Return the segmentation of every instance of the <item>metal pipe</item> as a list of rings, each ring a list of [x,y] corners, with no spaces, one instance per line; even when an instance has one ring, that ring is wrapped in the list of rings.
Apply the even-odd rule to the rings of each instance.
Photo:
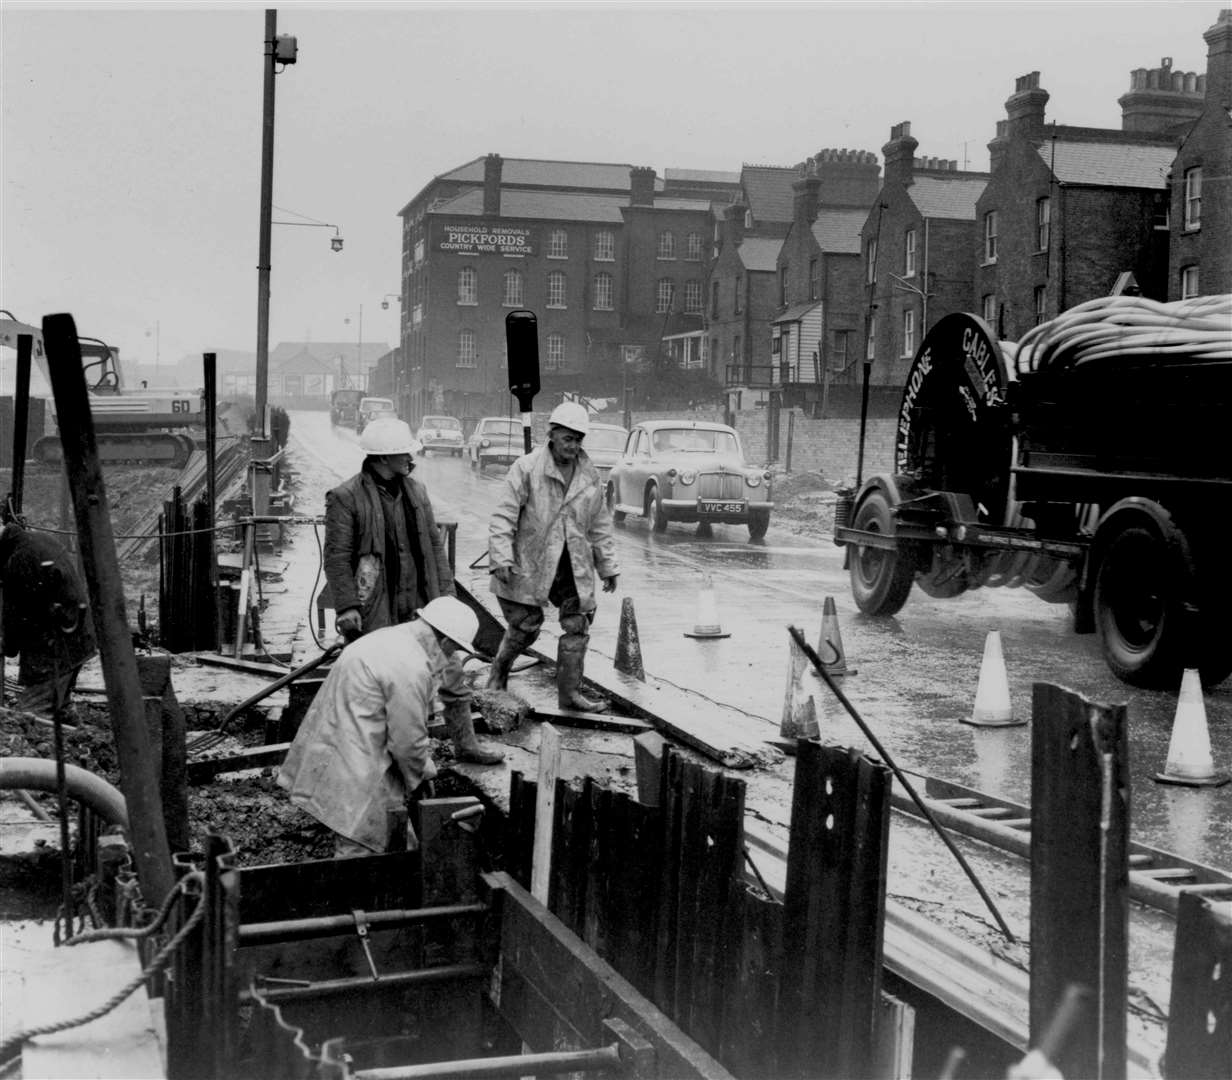
[[[480,1078],[514,1076],[539,1076],[563,1073],[620,1070],[622,1066],[618,1044],[613,1044],[604,1048],[501,1056],[359,1070],[353,1073],[354,1080],[446,1080],[450,1078]]]
[[[21,515],[23,500],[25,464],[28,436],[29,387],[34,336],[20,333],[17,337],[17,353],[15,379],[13,445],[11,476],[11,511],[17,515]]]
[[[345,640],[340,638],[319,656],[282,676],[274,682],[258,691],[228,712],[220,723],[217,729],[218,734],[223,734],[231,721],[249,708],[263,700],[296,679],[314,670],[339,653],[345,644]]]
[[[324,981],[298,986],[282,986],[266,989],[253,988],[240,994],[240,1005],[258,1001],[270,1005],[334,996],[351,996],[358,992],[397,989],[474,979],[485,980],[491,976],[491,968],[483,963],[472,962],[447,965],[439,967],[392,973],[375,978],[368,976]]]
[[[329,936],[339,936],[355,932],[354,916],[348,915],[322,916],[291,920],[280,920],[240,925],[238,933],[239,947],[273,944]],[[394,909],[365,913],[364,918],[370,929],[393,929],[424,922],[487,914],[490,909],[486,904],[474,903],[412,909]]]
[[[222,641],[222,614],[218,594],[217,546],[215,532],[217,488],[217,373],[216,352],[203,353],[205,434],[206,448],[206,490],[208,513],[206,525],[208,529],[210,555],[209,564],[210,609],[213,613],[213,649],[220,648]]]
[[[145,902],[153,907],[162,903],[175,884],[161,803],[145,721],[145,712],[102,471],[85,382],[81,349],[72,315],[53,314],[43,318],[43,334],[57,411],[66,477],[72,492],[81,557],[88,588],[93,626],[100,651],[107,696],[125,798],[129,813],[129,836]]]

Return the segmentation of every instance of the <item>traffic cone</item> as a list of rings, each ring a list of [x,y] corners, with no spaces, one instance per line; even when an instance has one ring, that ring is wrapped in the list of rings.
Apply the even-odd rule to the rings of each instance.
[[[710,574],[705,574],[698,598],[697,616],[694,629],[690,632],[686,631],[684,636],[700,639],[730,637],[729,633],[723,631],[719,619],[712,580]]]
[[[1229,774],[1215,771],[1199,672],[1195,669],[1185,669],[1183,674],[1165,770],[1154,775],[1154,779],[1160,782],[1190,786],[1219,786],[1229,782]]]
[[[789,638],[789,661],[785,696],[780,727],[780,736],[785,739],[819,739],[819,729],[816,698],[806,686],[804,674],[807,666],[805,654],[794,638]]]
[[[971,716],[963,721],[974,726],[989,727],[1016,726],[1027,722],[1013,718],[1007,672],[1002,651],[999,631],[990,631],[986,638],[973,709]]]
[[[823,608],[823,615],[817,649],[817,654],[822,660],[822,668],[831,676],[837,678],[856,674],[855,669],[848,669],[837,616],[835,601],[832,596],[825,596]]]
[[[622,599],[620,623],[614,662],[615,669],[640,680],[645,681],[638,631],[632,598],[627,596]]]

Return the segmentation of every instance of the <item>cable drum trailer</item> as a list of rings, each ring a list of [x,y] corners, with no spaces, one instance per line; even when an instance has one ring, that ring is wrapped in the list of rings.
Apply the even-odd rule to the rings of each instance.
[[[1124,295],[1092,300],[1030,330],[1018,343],[998,341],[982,318],[958,312],[940,319],[923,341],[908,373],[896,426],[894,474],[879,474],[841,495],[836,511],[834,543],[845,547],[854,600],[867,615],[893,615],[905,605],[913,584],[937,599],[985,586],[1023,586],[1047,602],[1070,604],[1076,633],[1098,633],[1104,658],[1115,675],[1133,685],[1175,688],[1183,668],[1200,668],[1204,684],[1215,685],[1232,672],[1232,640],[1224,622],[1232,599],[1232,554],[1226,537],[1232,516],[1232,304],[1231,294],[1164,303]]]

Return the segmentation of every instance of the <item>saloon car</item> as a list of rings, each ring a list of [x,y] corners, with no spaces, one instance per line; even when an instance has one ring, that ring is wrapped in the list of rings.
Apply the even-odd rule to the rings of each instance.
[[[461,422],[457,418],[449,416],[429,415],[424,417],[418,430],[414,436],[421,445],[421,455],[430,450],[436,452],[446,452],[453,456],[462,456],[464,449],[464,440]]]
[[[770,472],[746,465],[739,437],[733,428],[720,424],[679,420],[658,420],[639,423],[630,430],[623,454],[612,469],[606,491],[615,522],[620,523],[629,515],[645,516],[654,532],[664,532],[670,521],[747,524],[751,540],[765,536],[773,507]]]
[[[521,421],[513,418],[488,416],[480,419],[466,444],[466,453],[472,469],[480,470],[489,465],[510,465],[524,453],[524,435]]]
[[[598,471],[602,480],[606,480],[612,468],[620,458],[627,442],[628,432],[623,426],[600,423],[591,423],[583,444],[585,452]]]
[[[395,405],[391,399],[383,397],[366,396],[360,399],[356,416],[356,434],[361,434],[368,423],[379,417],[396,417]]]

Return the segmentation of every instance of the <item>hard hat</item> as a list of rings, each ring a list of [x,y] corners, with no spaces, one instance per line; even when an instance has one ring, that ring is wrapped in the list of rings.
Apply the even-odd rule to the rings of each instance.
[[[408,424],[404,421],[390,417],[383,417],[374,420],[365,426],[360,439],[360,445],[366,454],[374,456],[404,454],[417,454],[421,448],[421,444],[413,436]]]
[[[463,602],[453,597],[441,596],[432,600],[420,610],[419,617],[429,625],[468,651],[474,651],[474,639],[479,630],[479,620],[474,611]]]
[[[550,426],[559,426],[567,428],[583,436],[588,433],[590,421],[587,409],[579,403],[566,401],[558,405],[551,413],[548,422]]]

